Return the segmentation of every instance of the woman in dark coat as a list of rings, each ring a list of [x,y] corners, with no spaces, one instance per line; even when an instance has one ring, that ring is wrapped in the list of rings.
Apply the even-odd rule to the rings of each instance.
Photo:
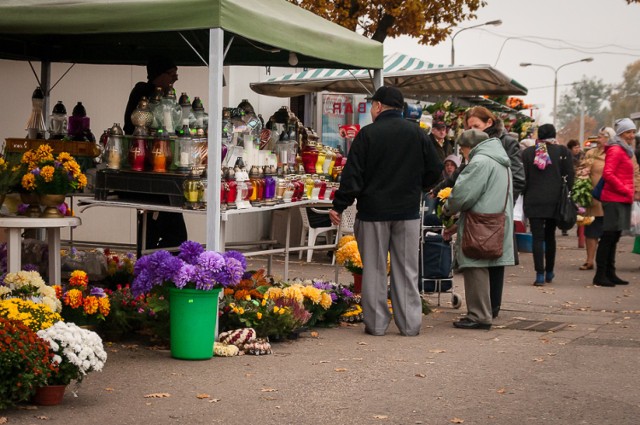
[[[556,249],[555,233],[556,229],[556,215],[561,194],[563,180],[566,180],[568,187],[573,187],[574,173],[572,157],[566,146],[555,144],[556,131],[552,124],[544,124],[538,128],[538,137],[535,145],[524,150],[522,156],[522,160],[525,172],[526,181],[523,206],[525,216],[529,219],[533,240],[533,255],[536,274],[534,285],[540,286],[553,281]]]

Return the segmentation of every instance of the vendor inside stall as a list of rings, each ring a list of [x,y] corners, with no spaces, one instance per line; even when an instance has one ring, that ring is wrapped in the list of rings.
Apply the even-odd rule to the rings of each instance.
[[[171,59],[163,56],[154,56],[147,61],[147,82],[138,82],[131,91],[124,115],[124,132],[128,135],[133,134],[134,128],[131,117],[139,102],[142,97],[151,98],[156,88],[161,87],[164,91],[171,87],[178,79],[177,67]],[[149,216],[147,223],[145,249],[176,247],[187,239],[187,231],[182,213],[156,212]],[[139,233],[141,228],[138,224]],[[169,205],[168,200],[164,202]],[[153,195],[159,197],[163,195]],[[157,201],[162,202],[159,198]]]

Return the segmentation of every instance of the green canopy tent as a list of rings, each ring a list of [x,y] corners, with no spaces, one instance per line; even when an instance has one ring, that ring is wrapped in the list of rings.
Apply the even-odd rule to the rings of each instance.
[[[58,0],[5,0],[0,3],[0,59],[38,61],[42,63],[41,83],[46,94],[48,88],[50,63],[57,62],[96,64],[145,64],[150,55],[161,54],[169,56],[179,65],[207,65],[209,69],[209,138],[208,165],[209,187],[207,203],[207,249],[219,250],[220,210],[219,196],[220,182],[218,178],[220,165],[223,65],[245,65],[290,66],[290,54],[295,53],[298,67],[337,67],[381,69],[383,60],[382,45],[328,21],[283,0],[88,0],[80,1]]]

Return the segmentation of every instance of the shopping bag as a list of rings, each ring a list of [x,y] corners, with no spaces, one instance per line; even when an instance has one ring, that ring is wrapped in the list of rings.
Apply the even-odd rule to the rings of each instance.
[[[636,201],[632,203],[631,217],[631,221],[630,234],[636,236],[640,235],[640,201]]]

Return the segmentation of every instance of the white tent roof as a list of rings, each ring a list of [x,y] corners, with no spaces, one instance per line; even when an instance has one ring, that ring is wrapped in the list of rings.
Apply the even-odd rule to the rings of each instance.
[[[526,88],[489,65],[455,66],[436,64],[408,56],[404,54],[395,53],[385,56],[383,73],[385,85],[391,85],[399,88],[405,96],[417,99],[427,96],[442,96],[511,95],[524,95],[528,93]],[[281,97],[292,97],[314,92],[325,91],[368,94],[374,91],[371,75],[367,69],[351,70],[323,68],[325,69],[311,69],[296,73],[272,78],[264,82],[251,84],[251,89],[260,94]]]

